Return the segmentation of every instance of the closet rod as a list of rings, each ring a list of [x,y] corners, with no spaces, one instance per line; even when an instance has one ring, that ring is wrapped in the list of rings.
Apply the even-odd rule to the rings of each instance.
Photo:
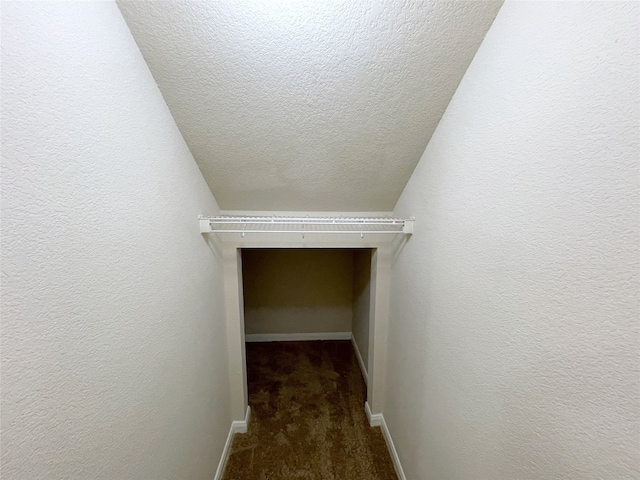
[[[401,234],[406,233],[401,230],[396,231],[385,230],[387,231],[363,230],[290,230],[255,230],[245,229],[233,230],[221,229],[219,230],[213,230],[206,232],[200,232],[203,233],[287,233],[310,234],[388,234]]]
[[[415,218],[369,217],[318,217],[254,216],[229,216],[223,215],[210,217],[200,216],[199,220],[201,233],[242,233],[270,233],[325,234],[340,234],[357,233],[361,235],[368,234],[404,234],[409,235],[413,233]],[[288,225],[292,229],[285,229]]]

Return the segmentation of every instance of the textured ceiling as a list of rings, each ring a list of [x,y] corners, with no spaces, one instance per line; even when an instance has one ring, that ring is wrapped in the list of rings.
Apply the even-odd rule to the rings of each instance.
[[[387,211],[392,210],[471,60],[498,11],[502,1],[361,2],[279,1],[122,1],[118,3],[180,129],[221,208],[243,210],[334,211]]]

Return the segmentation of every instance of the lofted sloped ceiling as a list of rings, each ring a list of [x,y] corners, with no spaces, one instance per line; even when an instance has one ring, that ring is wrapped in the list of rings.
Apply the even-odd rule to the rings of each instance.
[[[222,209],[236,210],[327,211],[388,211],[392,210],[470,62],[500,8],[502,1],[408,1],[204,0],[166,1],[118,0],[118,4],[196,161]]]

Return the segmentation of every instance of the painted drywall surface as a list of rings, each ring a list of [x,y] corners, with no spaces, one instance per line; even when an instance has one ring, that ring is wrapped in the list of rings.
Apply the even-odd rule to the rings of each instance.
[[[217,212],[217,205],[186,146],[115,3],[107,2],[2,2],[2,24],[2,344],[2,479],[163,479],[212,478],[230,426],[226,340],[221,274],[216,254],[198,232],[197,214]]]
[[[393,268],[384,414],[408,478],[496,480],[529,479],[627,479],[640,477],[639,386],[638,117],[638,3],[626,2],[506,2],[486,37],[398,203],[395,214],[417,216],[416,232],[396,258]]]
[[[352,332],[363,362],[366,368],[368,364],[369,322],[370,300],[371,258],[371,250],[353,250],[353,309]]]
[[[501,1],[462,2],[413,0],[402,2],[321,2],[314,0],[215,1],[147,2],[122,0],[118,3],[185,138],[214,194],[223,209],[372,211],[392,209],[466,69],[500,7]]]
[[[390,245],[393,239],[391,235],[364,235],[364,239],[357,235],[327,234],[309,234],[304,237],[294,234],[267,234],[261,233],[242,236],[237,234],[222,234],[218,236],[222,244],[224,261],[225,288],[228,293],[225,298],[228,344],[229,342],[230,396],[234,420],[241,420],[246,413],[247,399],[244,350],[244,317],[239,301],[242,297],[242,292],[238,286],[241,281],[241,269],[237,267],[238,250],[246,248],[289,248],[302,249],[343,248],[347,249],[360,248],[374,249],[372,256],[372,265],[369,340],[367,400],[373,413],[381,413],[384,389],[384,366],[386,355],[386,341],[390,269]]]
[[[352,251],[339,249],[245,249],[242,258],[245,329],[245,334],[339,332],[350,332],[352,321],[353,263]]]
[[[392,216],[393,211],[352,211],[354,212],[346,211],[275,211],[253,210],[220,210],[220,215],[243,216],[298,216],[327,216],[331,217],[335,216],[354,217],[385,217]]]

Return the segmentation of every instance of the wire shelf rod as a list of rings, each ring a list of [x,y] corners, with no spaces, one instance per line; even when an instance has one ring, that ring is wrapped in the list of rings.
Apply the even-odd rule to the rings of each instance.
[[[310,217],[262,216],[213,216],[209,217],[199,216],[201,233],[239,233],[243,234],[252,232],[269,233],[319,233],[327,234],[332,233],[359,233],[362,237],[364,233],[378,234],[413,234],[414,217],[408,219],[385,217]],[[327,228],[321,230],[313,229],[323,226]],[[292,229],[285,230],[281,227],[292,227]],[[372,230],[366,229],[378,227],[380,229]]]

